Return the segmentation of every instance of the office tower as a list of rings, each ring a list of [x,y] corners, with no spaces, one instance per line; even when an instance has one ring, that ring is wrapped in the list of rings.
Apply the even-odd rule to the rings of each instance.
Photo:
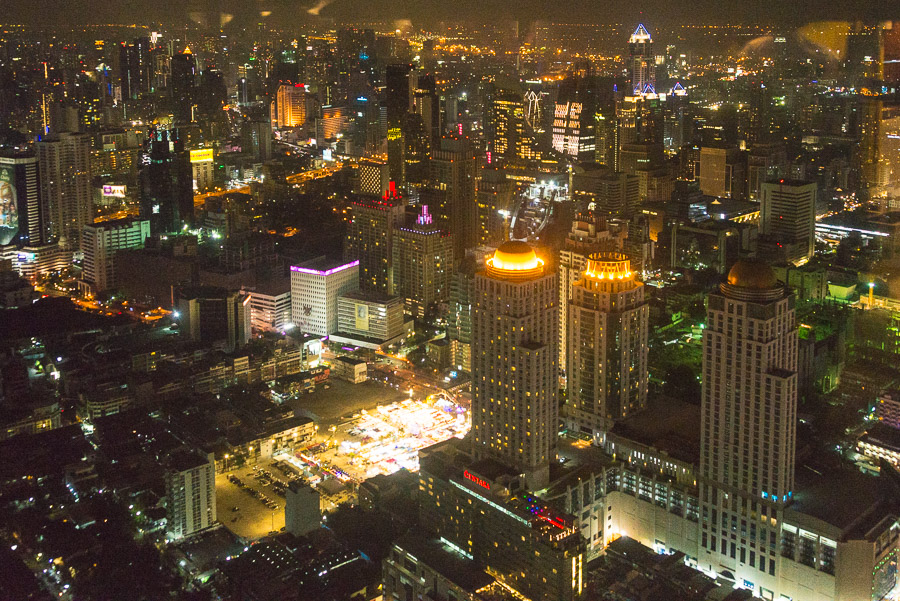
[[[368,348],[396,343],[408,333],[405,326],[403,302],[401,298],[385,294],[379,291],[368,292],[357,290],[342,294],[337,300],[338,332],[330,336],[332,341],[344,342],[359,346],[367,345]]]
[[[430,166],[430,187],[443,193],[443,205],[436,206],[430,205],[438,225],[453,236],[454,259],[459,260],[465,255],[466,249],[475,247],[478,237],[478,219],[475,188],[476,184],[475,159],[473,149],[467,137],[443,137],[439,149],[434,151]]]
[[[321,519],[320,496],[318,491],[302,481],[294,480],[287,488],[285,492],[285,529],[295,536],[305,536],[321,527]]]
[[[523,242],[507,242],[499,247],[475,278],[475,295],[472,318],[472,442],[475,459],[491,457],[524,474],[528,487],[535,491],[549,483],[549,463],[556,456],[558,373],[558,294],[556,274],[545,271],[544,262],[537,257],[533,249]]]
[[[302,84],[282,84],[278,89],[276,96],[276,125],[280,128],[290,128],[302,126],[306,121],[308,117],[306,87]]]
[[[150,91],[151,85],[151,67],[150,44],[149,38],[140,37],[129,43],[123,43],[120,47],[120,83],[122,99],[129,100],[137,99],[143,94]]]
[[[193,170],[189,155],[176,131],[152,131],[140,154],[139,191],[141,219],[150,221],[152,235],[181,232],[185,225],[189,226],[193,223],[194,211],[193,186]]]
[[[204,191],[213,186],[214,182],[215,169],[214,150],[211,148],[190,150],[189,154],[192,170],[192,189],[196,191]]]
[[[451,351],[451,362],[458,369],[471,374],[472,368],[472,306],[475,296],[475,282],[476,263],[472,258],[466,257],[462,262],[456,264],[456,272],[452,274],[450,284],[450,297],[448,305],[447,328],[447,337],[450,341]]]
[[[571,229],[559,252],[558,274],[559,284],[559,364],[562,369],[567,369],[567,345],[569,317],[568,310],[574,283],[581,279],[588,265],[588,256],[603,251],[621,250],[622,240],[612,236],[603,219],[590,212],[583,212],[576,215],[572,223]]]
[[[170,66],[171,77],[169,81],[171,94],[173,100],[176,118],[183,123],[192,121],[193,111],[193,106],[195,102],[196,65],[195,58],[188,46],[182,53],[177,53],[171,57]]]
[[[580,78],[571,78],[561,83],[554,109],[551,140],[552,148],[560,153],[582,161],[594,161],[596,157],[596,101],[594,91],[590,87],[590,81]]]
[[[742,199],[745,186],[745,176],[741,153],[738,148],[730,148],[705,146],[700,149],[699,166],[699,176],[701,192],[706,195],[724,198]]]
[[[541,154],[536,147],[533,131],[526,118],[526,95],[519,86],[498,86],[491,92],[489,100],[489,113],[486,132],[489,144],[490,162],[506,159],[540,160]],[[530,104],[537,106],[538,98],[534,92],[530,92],[531,96]]]
[[[272,158],[272,125],[270,121],[262,119],[246,121],[241,128],[241,141],[242,151],[248,153],[255,159],[260,162],[265,162]]]
[[[507,239],[507,224],[513,210],[513,201],[515,186],[515,182],[507,177],[504,171],[486,166],[479,171],[476,196],[477,206],[477,219],[478,225],[476,243],[480,245],[497,244]]]
[[[610,429],[615,421],[623,419],[645,408],[648,383],[648,334],[649,308],[644,297],[643,284],[636,280],[626,256],[620,253],[596,253],[591,255],[582,278],[574,284],[569,309],[567,352],[568,421],[572,430],[590,434],[598,440]]]
[[[295,327],[302,332],[320,336],[328,336],[338,330],[337,314],[337,299],[341,295],[359,288],[359,260],[346,262],[330,260],[324,256],[291,268],[291,320]]]
[[[389,190],[380,198],[360,198],[352,203],[352,221],[348,224],[346,241],[344,249],[344,258],[349,261],[359,260],[359,284],[361,289],[368,291],[379,291],[392,295],[394,289],[393,266],[393,248],[397,228],[403,224],[405,213],[405,202],[400,196],[392,181]]]
[[[404,299],[407,312],[418,317],[423,317],[436,304],[447,300],[449,296],[453,261],[451,237],[432,222],[432,217],[428,211],[428,207],[423,205],[420,213],[413,224],[399,228],[396,234],[393,256],[394,293]]]
[[[251,328],[256,332],[268,331],[275,332],[284,332],[293,328],[292,315],[292,305],[291,284],[290,280],[280,278],[257,286],[251,293]]]
[[[186,449],[179,449],[167,457],[165,461],[166,506],[167,520],[167,539],[175,540],[184,538],[211,527],[216,523],[216,515],[215,466],[213,462],[197,453]]]
[[[49,208],[45,203],[48,199],[41,195],[39,187],[39,165],[37,156],[33,153],[25,152],[0,152],[0,212],[3,216],[0,220],[0,246],[11,244],[22,246],[39,246],[50,242],[50,219]]]
[[[655,69],[655,57],[652,52],[652,39],[644,25],[640,24],[629,39],[629,48],[628,69],[632,86],[632,91],[635,96],[647,93],[652,94],[656,92]]]
[[[90,157],[91,141],[89,134],[63,133],[58,136],[37,143],[36,147],[39,165],[41,204],[49,209],[52,235],[58,240],[61,246],[69,248],[77,248],[80,235],[84,225],[92,221],[92,198]]]
[[[189,336],[191,340],[209,345],[220,345],[228,352],[246,346],[251,334],[251,319],[250,294],[242,292],[234,292],[213,286],[195,285],[185,285],[173,291],[175,314],[182,334]]]
[[[430,74],[423,74],[418,77],[413,93],[413,112],[418,115],[421,119],[430,148],[438,147],[441,136],[440,103],[435,84],[434,76]]]
[[[411,91],[410,78],[411,64],[394,64],[386,66],[385,75],[385,102],[387,117],[387,130],[388,162],[390,170],[390,178],[401,186],[405,183],[406,147],[403,126],[411,107]]]
[[[700,498],[704,517],[699,562],[702,566],[730,566],[736,582],[752,582],[777,592],[776,565],[785,563],[777,553],[784,507],[793,498],[797,395],[798,337],[793,295],[786,292],[768,265],[755,261],[738,261],[718,291],[709,295],[706,326],[703,332],[703,363],[701,413]],[[740,537],[735,536],[740,523]]]
[[[81,250],[84,255],[82,281],[78,285],[86,293],[95,294],[116,287],[115,257],[116,251],[137,248],[143,248],[145,241],[150,235],[150,222],[130,219],[123,219],[86,225],[81,236]]]
[[[390,180],[389,166],[385,163],[381,163],[370,161],[363,161],[359,163],[357,171],[358,183],[354,189],[354,193],[364,195],[378,196],[383,194],[389,188]]]
[[[598,215],[610,218],[630,219],[638,209],[640,199],[639,194],[639,177],[622,173],[610,173],[596,179],[595,195],[595,209]]]
[[[817,188],[816,183],[801,181],[780,179],[767,181],[761,185],[760,220],[760,233],[775,256],[770,258],[793,263],[799,265],[806,262],[813,257],[815,249],[815,211]]]

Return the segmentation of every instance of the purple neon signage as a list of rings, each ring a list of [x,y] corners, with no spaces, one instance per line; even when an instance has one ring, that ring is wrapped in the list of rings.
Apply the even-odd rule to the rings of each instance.
[[[291,266],[291,271],[322,276],[328,276],[350,268],[359,265],[359,260],[356,260],[349,263],[327,270],[319,270],[296,266]]]

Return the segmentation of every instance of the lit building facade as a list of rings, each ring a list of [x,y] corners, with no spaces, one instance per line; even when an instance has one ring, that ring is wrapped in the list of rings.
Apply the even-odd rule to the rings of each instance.
[[[646,93],[655,93],[655,58],[652,51],[652,38],[643,24],[639,24],[629,40],[629,47],[628,68],[631,79],[633,95],[638,95]]]
[[[549,482],[549,462],[555,458],[558,410],[558,292],[556,274],[546,272],[543,262],[526,243],[509,242],[500,246],[486,264],[485,270],[476,274],[472,326],[472,429],[473,455],[477,458],[492,457],[524,473],[529,487],[536,490]]]
[[[395,283],[395,293],[403,299],[408,313],[423,318],[426,312],[436,304],[447,300],[449,296],[453,262],[451,237],[433,224],[427,206],[423,206],[415,224],[398,229],[393,257],[393,271]]]
[[[359,261],[331,261],[324,257],[291,267],[291,321],[301,332],[321,336],[326,336],[337,331],[338,326],[337,315],[337,299],[341,295],[359,288]]]
[[[760,234],[769,240],[772,254],[780,255],[771,258],[775,260],[781,260],[798,265],[808,262],[814,255],[815,247],[816,203],[817,185],[811,182],[779,179],[765,182],[761,185],[760,222]]]
[[[568,390],[567,419],[570,429],[590,434],[598,441],[614,423],[646,407],[648,381],[648,336],[649,308],[645,299],[643,284],[636,280],[627,257],[618,253],[599,253],[591,255],[581,279],[573,285],[569,310],[567,350],[568,359],[567,380]]]
[[[213,526],[216,522],[215,463],[195,453],[179,450],[167,458],[165,480],[166,488],[167,538],[174,540],[185,538]]]
[[[348,225],[344,256],[347,261],[357,260],[359,264],[359,285],[363,290],[380,291],[387,294],[393,294],[394,288],[393,265],[393,248],[397,229],[403,224],[405,212],[405,203],[392,183],[390,188],[382,198],[360,198],[352,203],[352,221]]]
[[[50,211],[51,233],[63,247],[72,249],[77,248],[83,227],[92,221],[93,194],[92,189],[91,156],[91,138],[88,134],[70,133],[62,133],[58,137],[38,142],[36,146],[39,167],[41,203]]]
[[[116,283],[115,272],[115,255],[117,251],[126,249],[143,248],[145,241],[150,235],[150,223],[146,221],[125,219],[86,225],[81,238],[81,250],[84,256],[82,281],[80,285],[85,292],[93,294],[115,287]]]

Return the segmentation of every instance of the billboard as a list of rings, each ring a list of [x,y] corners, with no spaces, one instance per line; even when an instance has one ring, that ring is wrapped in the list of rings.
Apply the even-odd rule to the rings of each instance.
[[[213,149],[199,149],[195,150],[190,150],[190,163],[208,162],[212,162],[214,159]]]
[[[355,304],[355,326],[357,330],[364,331],[368,331],[369,327],[369,321],[368,306],[364,304]]]
[[[102,195],[105,197],[126,198],[127,186],[123,185],[103,185],[102,190]]]
[[[0,166],[0,245],[8,245],[18,233],[19,223],[17,196],[15,181],[15,173],[12,168]]]

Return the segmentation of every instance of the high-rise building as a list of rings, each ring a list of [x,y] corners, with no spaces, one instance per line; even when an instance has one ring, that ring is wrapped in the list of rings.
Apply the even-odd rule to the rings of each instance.
[[[194,213],[193,184],[193,170],[189,155],[176,131],[154,131],[145,142],[141,153],[139,178],[140,190],[140,218],[150,222],[151,233],[155,235],[182,231],[185,225],[192,225]]]
[[[395,294],[403,298],[407,312],[421,318],[437,303],[448,300],[449,296],[453,261],[452,252],[452,242],[450,236],[433,223],[427,206],[422,206],[421,213],[417,217],[415,223],[398,229],[394,245],[393,268]]]
[[[490,244],[497,244],[507,239],[507,221],[512,213],[515,182],[507,177],[504,171],[487,166],[479,171],[476,196],[477,204],[477,218],[478,226],[476,243],[481,245]]]
[[[196,83],[197,65],[194,56],[188,46],[183,52],[174,54],[170,61],[170,71],[169,86],[174,105],[174,114],[180,123],[186,123],[192,121],[193,113],[193,106],[196,101],[195,87]]]
[[[761,186],[760,219],[760,231],[766,252],[775,256],[767,257],[775,261],[787,261],[798,265],[806,262],[813,257],[815,249],[815,216],[817,185],[811,182],[780,179],[764,182]],[[760,253],[765,252],[761,246]]]
[[[41,195],[39,187],[39,166],[38,159],[34,153],[22,152],[2,152],[0,156],[0,209],[4,216],[0,222],[0,246],[11,244],[22,246],[39,246],[50,242],[50,219],[49,208],[45,203],[48,199]]]
[[[52,235],[65,247],[76,248],[84,225],[92,221],[92,210],[91,139],[89,135],[76,133],[62,133],[57,136],[37,143],[37,153],[39,165],[41,204],[49,209]]]
[[[394,182],[391,182],[390,188],[382,198],[362,197],[352,203],[352,220],[348,226],[344,257],[347,261],[359,260],[359,284],[361,289],[369,291],[379,291],[392,295],[394,288],[393,265],[393,248],[397,229],[402,225],[405,215],[405,203],[396,190]]]
[[[217,514],[216,510],[215,467],[213,462],[197,453],[184,449],[179,449],[171,454],[165,461],[166,504],[167,522],[167,538],[174,540],[185,538],[215,525]]]
[[[738,148],[730,148],[705,146],[700,149],[699,170],[700,187],[703,194],[723,198],[742,199],[745,186],[745,174],[740,152]]]
[[[555,273],[549,273],[532,248],[523,242],[507,242],[499,247],[486,264],[485,270],[476,274],[472,321],[473,336],[472,347],[472,445],[475,458],[493,458],[523,473],[530,489],[537,490],[549,483],[549,462],[555,458],[558,427],[558,291]]]
[[[478,216],[476,200],[476,174],[474,153],[468,137],[445,137],[441,139],[440,149],[434,151],[430,166],[430,183],[431,187],[443,192],[443,206],[430,206],[437,223],[441,228],[450,233],[453,239],[454,257],[458,261],[465,255],[466,249],[475,247],[478,236]]]
[[[595,210],[600,215],[611,218],[630,219],[638,209],[640,199],[639,192],[639,180],[637,176],[620,173],[610,173],[597,178],[595,192]]]
[[[489,150],[491,154],[491,161],[506,159],[539,160],[542,156],[535,143],[533,131],[526,118],[526,97],[524,91],[516,85],[509,87],[499,87],[493,91],[490,97],[488,132]],[[532,97],[537,98],[533,92]]]
[[[390,178],[402,186],[405,182],[406,148],[404,126],[407,114],[410,112],[412,100],[412,89],[410,81],[411,64],[393,64],[387,66],[385,72],[385,98],[387,125],[388,164],[390,171]]]
[[[182,333],[192,340],[209,345],[219,345],[229,352],[246,345],[251,335],[251,320],[250,295],[243,292],[232,292],[222,288],[200,285],[188,285],[175,289],[175,314]]]
[[[471,346],[472,338],[472,306],[475,296],[474,280],[476,271],[476,263],[472,258],[468,257],[456,266],[456,272],[452,274],[450,284],[450,297],[448,305],[447,328],[447,337],[450,341],[451,353],[451,362],[457,369],[470,373],[472,369],[472,350]]]
[[[337,298],[359,288],[359,259],[347,262],[330,260],[326,257],[320,257],[291,268],[291,320],[295,327],[302,332],[320,336],[326,336],[338,331],[337,310]]]
[[[574,283],[581,279],[587,268],[589,256],[597,252],[621,250],[622,240],[612,235],[603,219],[596,217],[592,212],[578,213],[573,221],[570,232],[559,251],[558,275],[559,281],[559,364],[563,370],[568,368],[567,347],[569,316],[568,310]]]
[[[380,163],[372,161],[363,161],[359,163],[357,171],[358,183],[353,193],[372,196],[379,196],[389,189],[390,179],[389,166],[385,163]]]
[[[643,284],[636,280],[627,258],[619,253],[597,253],[591,255],[582,278],[573,285],[568,324],[567,357],[568,420],[570,429],[589,434],[599,440],[611,427],[615,421],[623,419],[645,408],[648,384],[648,334],[649,308],[644,297]]]
[[[561,84],[553,115],[551,134],[551,146],[559,153],[584,161],[594,161],[596,157],[596,96],[590,79],[571,78]]]
[[[703,333],[703,361],[701,415],[700,494],[703,514],[710,524],[703,528],[699,562],[701,566],[733,565],[735,582],[755,582],[769,590],[778,591],[775,569],[780,560],[776,552],[783,511],[794,495],[795,432],[797,419],[798,337],[793,295],[787,293],[767,264],[742,260],[734,265],[719,291],[709,296],[706,326]],[[754,522],[749,534],[745,524]]]
[[[290,128],[302,126],[306,122],[308,117],[307,106],[307,98],[306,87],[302,84],[282,84],[278,89],[276,96],[276,109],[277,113],[276,122],[277,127],[284,128]]]
[[[251,326],[254,331],[259,332],[265,331],[284,332],[293,326],[292,315],[291,281],[285,278],[277,278],[256,286],[251,293]]]
[[[126,249],[143,248],[145,241],[150,236],[150,222],[128,219],[122,219],[86,225],[81,238],[81,250],[84,256],[82,281],[78,284],[83,291],[90,294],[94,294],[116,287],[115,269],[115,255],[117,251]]]
[[[150,43],[149,38],[141,37],[130,43],[123,43],[120,47],[120,77],[121,95],[123,99],[137,99],[143,94],[150,91],[151,83],[151,68]]]
[[[192,169],[193,179],[193,189],[197,191],[204,191],[213,185],[214,181],[215,168],[214,149],[210,148],[192,149],[189,154]]]
[[[629,40],[629,47],[628,68],[631,80],[633,94],[638,95],[656,92],[655,67],[655,57],[652,51],[652,38],[643,24],[639,24]]]

